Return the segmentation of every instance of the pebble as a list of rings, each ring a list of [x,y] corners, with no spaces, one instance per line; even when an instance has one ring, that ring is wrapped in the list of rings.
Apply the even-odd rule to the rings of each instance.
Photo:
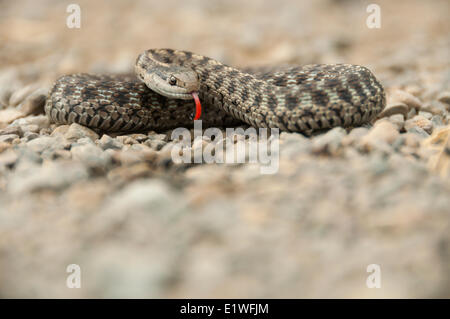
[[[437,99],[439,102],[447,104],[449,107],[450,105],[450,91],[444,91],[446,92],[442,92],[438,95]]]
[[[5,128],[0,130],[0,135],[7,135],[12,134],[20,136],[24,135],[23,134],[23,132],[20,126],[14,125],[10,125],[6,127]]]
[[[78,181],[87,179],[89,175],[86,168],[81,164],[71,161],[57,162],[49,161],[40,166],[36,165],[32,166],[25,170],[12,176],[8,186],[8,190],[11,194],[23,196],[27,193],[30,192],[46,189],[50,189],[56,191],[61,191],[66,187]]]
[[[128,135],[124,135],[122,136],[117,136],[116,139],[121,143],[125,145],[128,145],[140,143],[137,140],[132,137]]]
[[[28,124],[30,125],[25,125],[21,126],[22,131],[25,133],[36,133],[40,132],[41,128],[36,124]]]
[[[3,142],[10,143],[17,138],[19,138],[19,136],[15,134],[6,134],[4,135],[0,135],[0,143]]]
[[[420,145],[421,139],[417,134],[411,133],[404,133],[406,134],[402,134],[402,136],[404,139],[404,144],[410,147],[415,148],[419,147]]]
[[[431,134],[433,129],[433,123],[423,115],[418,115],[410,119],[405,122],[405,128],[408,132],[409,131],[414,127],[418,127],[422,129],[429,134]]]
[[[153,180],[148,180],[134,181],[121,190],[111,195],[111,199],[104,208],[106,212],[110,212],[113,216],[117,212],[126,213],[131,213],[135,214],[140,212],[154,215],[157,214],[166,220],[170,221],[177,217],[179,213],[183,213],[183,209],[185,205],[182,200],[179,199],[177,194],[164,182],[157,179]]]
[[[378,115],[378,118],[388,117],[396,114],[400,114],[406,117],[408,113],[409,109],[408,105],[405,104],[401,102],[397,102],[389,104],[388,104],[384,110]]]
[[[444,104],[436,101],[430,101],[432,102],[428,102],[423,105],[422,110],[430,113],[438,115],[442,115],[446,113],[446,108]]]
[[[388,121],[384,120],[376,123],[369,133],[361,138],[360,143],[365,149],[369,151],[377,149],[385,151],[389,151],[388,145],[392,144],[398,138],[399,134],[397,126],[393,124]]]
[[[144,134],[129,134],[131,135],[127,135],[131,138],[140,143],[146,141],[149,137],[148,135]]]
[[[409,110],[413,108],[417,110],[420,110],[422,103],[419,98],[418,98],[411,94],[405,91],[399,90],[397,90],[392,93],[391,98],[392,101],[399,102],[404,104],[407,105]]]
[[[144,142],[145,146],[146,145],[153,149],[158,151],[162,149],[167,143],[166,141],[157,139],[149,139]]]
[[[85,143],[77,144],[72,145],[70,152],[72,154],[72,158],[79,161],[83,163],[85,167],[94,168],[99,168],[105,170],[111,162],[111,156],[107,153],[103,152],[103,150],[99,147],[94,144],[89,143],[85,141]],[[89,142],[91,140],[88,138]]]
[[[143,161],[143,156],[142,152],[138,151],[126,150],[127,151],[120,150],[122,151],[114,151],[111,156],[112,156],[113,161],[122,165],[132,165]]]
[[[418,136],[422,137],[420,138],[425,138],[429,137],[429,134],[422,128],[416,125],[412,126],[407,129],[407,132],[415,134]]]
[[[103,150],[110,149],[120,149],[123,147],[123,143],[122,143],[118,140],[108,135],[104,134],[103,134],[101,138],[98,140],[98,144]]]
[[[70,141],[76,141],[81,138],[87,137],[93,141],[97,140],[100,137],[97,133],[90,129],[76,123],[72,123],[69,127],[64,135],[64,137]]]
[[[36,91],[38,87],[35,85],[28,85],[24,87],[23,87],[18,90],[17,90],[10,96],[9,103],[10,106],[16,106],[20,104],[23,101],[31,94]]]
[[[396,126],[398,131],[402,131],[404,127],[405,120],[404,119],[404,115],[400,114],[394,114],[396,115],[392,115],[389,117],[389,121]]]
[[[50,135],[53,136],[57,135],[61,135],[64,136],[67,132],[69,128],[69,125],[59,125],[61,126],[57,126],[54,130],[53,129]]]
[[[9,108],[7,109],[0,110],[0,129],[4,128],[5,127],[9,124],[18,119],[24,116],[24,114],[16,109]]]
[[[167,134],[159,134],[153,131],[152,130],[149,134],[148,132],[148,138],[154,140],[159,140],[167,142],[169,139],[169,135]]]
[[[429,112],[423,111],[419,111],[418,115],[423,117],[429,120],[432,118],[433,114]]]
[[[438,115],[433,115],[431,119],[432,124],[434,128],[443,126],[445,125],[443,120],[442,116]]]
[[[38,89],[26,98],[17,108],[20,111],[25,115],[36,114],[42,114],[44,113],[44,109],[46,98],[48,91],[47,89]]]
[[[340,127],[337,127],[330,130],[326,133],[318,136],[313,139],[312,145],[312,149],[313,153],[320,154],[327,154],[337,156],[339,155],[342,148],[342,142],[343,138],[347,135],[346,130]]]
[[[44,136],[40,136],[40,137],[35,138],[26,142],[26,146],[31,150],[35,152],[40,153],[44,152],[46,150],[51,150],[68,148],[71,144],[67,141],[66,141],[59,137]]]
[[[15,164],[18,159],[18,153],[11,149],[8,149],[0,153],[0,168],[3,166],[11,166]]]
[[[21,130],[26,130],[26,127],[32,126],[33,125],[37,125],[41,131],[41,129],[49,128],[50,122],[47,116],[45,115],[31,115],[26,117],[15,120],[11,125],[19,126],[23,129]]]
[[[4,152],[5,150],[10,148],[11,146],[11,144],[9,143],[4,142],[0,142],[0,153]]]
[[[129,182],[139,178],[148,177],[152,176],[153,172],[152,168],[148,163],[142,162],[136,162],[135,164],[131,164],[126,166],[122,166],[116,167],[110,170],[107,174],[107,179],[112,182],[123,183]]]

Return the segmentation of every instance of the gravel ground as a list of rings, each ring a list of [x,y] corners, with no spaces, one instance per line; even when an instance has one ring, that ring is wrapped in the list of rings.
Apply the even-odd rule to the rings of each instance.
[[[121,1],[79,1],[82,11],[81,29],[66,28],[66,4],[55,1],[26,1],[0,2],[0,111],[0,297],[122,297],[181,298],[248,297],[260,298],[358,297],[411,298],[450,297],[450,53],[448,1],[380,1],[382,28],[369,30],[365,25],[367,3],[359,1],[287,1],[267,2],[237,1],[164,1]],[[150,47],[170,47],[195,51],[234,65],[330,63],[341,62],[367,65],[386,87],[388,104],[378,119],[367,126],[345,130],[338,128],[309,137],[294,133],[281,133],[279,143],[279,171],[273,175],[260,175],[260,164],[176,164],[171,161],[171,131],[115,135],[100,134],[76,124],[56,126],[42,113],[46,94],[56,76],[73,72],[129,72],[138,53]],[[81,266],[81,289],[68,289],[66,267],[72,263]],[[366,287],[367,265],[378,264],[381,270],[381,289]],[[238,135],[234,143],[248,145],[254,142]],[[213,143],[206,139],[193,145],[193,149]]]

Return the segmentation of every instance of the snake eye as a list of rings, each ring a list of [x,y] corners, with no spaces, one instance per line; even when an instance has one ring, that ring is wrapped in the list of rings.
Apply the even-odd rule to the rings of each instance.
[[[175,85],[177,82],[176,78],[173,76],[172,75],[169,79],[169,84],[171,85]]]

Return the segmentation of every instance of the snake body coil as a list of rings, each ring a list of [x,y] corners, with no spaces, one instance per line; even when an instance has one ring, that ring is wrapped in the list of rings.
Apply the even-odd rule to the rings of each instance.
[[[318,64],[276,69],[240,70],[225,65],[213,59],[185,51],[166,49],[147,50],[139,56],[136,62],[137,77],[132,75],[98,75],[80,74],[65,76],[58,79],[49,94],[45,108],[46,113],[53,122],[60,124],[78,123],[102,132],[127,132],[145,130],[159,130],[192,125],[193,101],[188,99],[190,90],[197,90],[203,105],[202,119],[204,126],[220,126],[236,124],[242,121],[253,126],[277,128],[284,131],[300,132],[308,134],[316,130],[342,126],[357,126],[371,121],[385,106],[385,94],[382,85],[366,67],[346,64]]]

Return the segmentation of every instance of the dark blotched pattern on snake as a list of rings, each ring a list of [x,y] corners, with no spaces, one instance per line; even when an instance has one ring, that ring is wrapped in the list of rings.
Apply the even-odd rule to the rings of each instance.
[[[238,124],[242,121],[253,126],[277,128],[284,131],[302,132],[308,134],[314,131],[339,126],[345,127],[362,125],[373,119],[385,107],[385,94],[382,85],[366,67],[346,64],[318,64],[283,68],[239,70],[221,63],[213,59],[185,51],[179,51],[168,49],[155,49],[144,52],[167,67],[172,65],[186,67],[195,71],[199,80],[199,93],[203,108],[203,126],[222,126]],[[194,101],[167,98],[152,91],[134,75],[99,75],[77,74],[59,77],[49,94],[45,108],[46,113],[53,122],[60,124],[78,123],[96,130],[106,132],[126,132],[148,130],[161,130],[179,127],[193,126],[192,115],[195,109]]]

